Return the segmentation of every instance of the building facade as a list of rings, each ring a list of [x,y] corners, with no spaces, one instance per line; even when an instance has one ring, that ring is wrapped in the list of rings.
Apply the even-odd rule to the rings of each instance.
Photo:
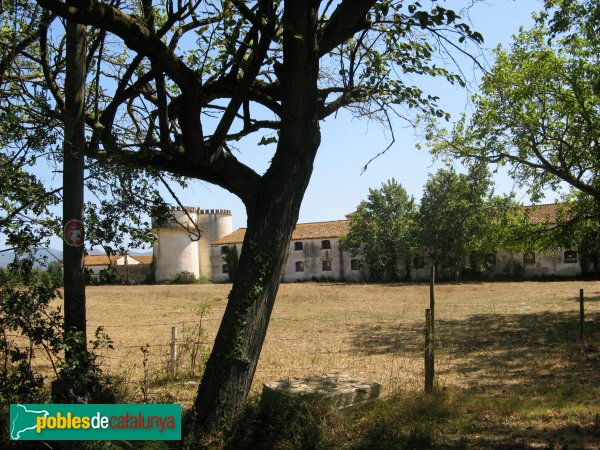
[[[220,238],[232,233],[232,218],[230,210],[214,209],[202,209],[193,207],[175,208],[171,210],[173,219],[165,223],[160,223],[153,221],[152,227],[158,238],[158,243],[153,250],[153,259],[156,282],[162,282],[171,280],[180,272],[191,272],[198,278],[203,277],[213,280],[212,244]]]
[[[107,271],[111,268],[114,269],[114,274],[118,281],[124,283],[131,284],[141,283],[148,280],[152,271],[152,256],[126,255],[93,254],[84,256],[84,266],[92,280],[97,281],[101,279],[101,271]]]
[[[368,271],[359,256],[354,256],[348,251],[342,250],[339,243],[340,237],[348,232],[348,220],[298,224],[293,232],[283,276],[283,282],[290,282],[308,280],[363,281],[368,280]],[[245,228],[241,228],[230,234],[221,238],[213,243],[212,248],[213,270],[213,281],[218,282],[229,281],[229,268],[226,261],[226,255],[234,245],[240,255],[245,232]]]
[[[225,282],[229,280],[229,268],[226,255],[235,247],[239,255],[243,251],[242,246],[246,229],[242,228],[232,231],[231,211],[225,210],[209,210],[187,208],[173,208],[174,221],[164,224],[152,224],[158,236],[158,244],[154,248],[154,269],[157,282],[168,281],[181,271],[191,272],[197,277],[203,276],[215,282]],[[344,220],[298,224],[293,232],[282,281],[325,280],[361,282],[369,280],[369,270],[360,255],[354,255],[340,248],[340,237],[348,232],[349,220]],[[484,278],[503,278],[513,276],[523,278],[554,277],[573,277],[582,274],[582,269],[577,252],[572,249],[556,248],[540,253],[536,252],[515,254],[501,251],[494,254],[485,255],[488,269],[481,274]],[[429,280],[431,264],[424,250],[414,258],[410,278],[415,281]],[[535,223],[552,223],[556,218],[556,205],[527,206],[530,219]]]

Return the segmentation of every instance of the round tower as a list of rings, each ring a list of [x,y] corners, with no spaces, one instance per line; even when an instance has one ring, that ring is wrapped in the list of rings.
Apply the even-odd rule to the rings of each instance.
[[[153,250],[153,255],[155,278],[158,283],[170,280],[178,273],[184,271],[193,273],[196,277],[204,276],[212,280],[211,249],[211,243],[232,231],[232,219],[230,210],[204,210],[199,208],[187,206],[183,208],[179,207],[170,208],[174,219],[161,223],[153,222],[152,227],[158,238],[158,243]],[[198,238],[198,229],[201,233]]]
[[[201,238],[198,243],[200,267],[200,275],[212,280],[212,251],[211,246],[213,242],[226,235],[232,233],[232,215],[230,210],[218,209],[200,209],[198,212],[198,224],[202,232]]]

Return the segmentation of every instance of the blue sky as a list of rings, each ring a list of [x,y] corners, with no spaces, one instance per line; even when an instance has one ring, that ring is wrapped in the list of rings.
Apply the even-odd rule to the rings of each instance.
[[[367,197],[369,188],[377,188],[388,179],[394,178],[405,187],[409,194],[419,199],[429,173],[435,172],[443,163],[434,162],[428,151],[415,149],[417,139],[415,130],[399,120],[393,122],[396,142],[388,151],[370,164],[368,170],[361,174],[363,167],[370,159],[390,144],[390,133],[379,124],[351,117],[348,113],[342,112],[321,123],[322,143],[315,162],[314,171],[300,211],[299,222],[338,220],[354,210],[359,203]],[[488,50],[486,63],[489,68],[493,62],[490,50],[501,44],[506,47],[510,45],[511,37],[522,26],[528,27],[532,25],[531,12],[542,10],[543,0],[479,0],[468,12],[473,29],[482,33],[485,39],[484,48]],[[205,182],[192,181],[186,190],[175,188],[178,196],[184,205],[200,207],[206,209],[230,209],[233,214],[233,228],[246,227],[246,216],[243,204],[237,197],[218,187]],[[469,109],[469,99],[476,90],[481,73],[474,70],[473,64],[465,60],[461,66],[470,83],[469,89],[453,86],[442,80],[429,80],[416,82],[426,93],[439,96],[439,104],[455,118]],[[238,145],[237,157],[260,174],[266,171],[275,146],[256,146],[259,137],[247,139]],[[515,188],[511,179],[505,175],[499,174],[495,177],[497,193],[508,193]],[[448,0],[444,6],[458,11],[471,0]],[[62,244],[58,237],[51,241],[51,247],[60,248]],[[527,204],[530,198],[520,193],[516,199]],[[550,192],[546,197],[546,201],[553,201],[557,195]],[[47,167],[43,169],[46,179],[53,178]],[[170,197],[165,189],[165,198]]]
[[[301,208],[299,222],[307,222],[343,219],[346,214],[353,211],[358,203],[367,197],[369,188],[376,188],[392,177],[402,184],[412,196],[420,198],[427,175],[443,165],[434,162],[426,150],[416,150],[417,137],[414,130],[398,120],[394,122],[395,144],[384,154],[371,163],[367,171],[361,175],[362,168],[368,160],[387,147],[390,141],[389,133],[378,124],[352,118],[345,112],[322,123],[322,142],[315,164],[314,171]],[[533,22],[531,16],[532,12],[541,10],[543,3],[537,0],[489,0],[472,6],[469,14],[474,29],[481,32],[485,39],[484,47],[489,50],[500,44],[508,47],[512,35],[518,32],[520,26],[529,27]],[[232,210],[234,229],[246,226],[246,217],[243,205],[239,199],[221,188],[202,182],[192,182],[189,188],[177,193],[184,204],[206,208],[222,208]],[[442,80],[419,84],[425,91],[440,96],[440,105],[455,118],[468,108],[468,99],[475,92],[480,74],[473,71],[471,64],[465,63],[465,74],[472,79],[470,91],[450,85]],[[241,143],[237,157],[260,173],[265,170],[272,153],[268,148],[255,146],[252,141]],[[497,192],[509,192],[514,188],[512,180],[505,175],[499,174],[496,178]],[[465,2],[450,1],[446,3],[446,7],[459,9]],[[518,199],[526,203],[530,199],[525,195],[519,194]],[[552,201],[557,195],[549,192],[545,200]]]

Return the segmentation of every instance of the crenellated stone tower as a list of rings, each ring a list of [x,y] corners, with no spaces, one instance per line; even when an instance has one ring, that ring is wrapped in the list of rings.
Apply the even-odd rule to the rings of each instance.
[[[214,209],[207,210],[188,206],[183,208],[177,207],[170,208],[174,219],[165,223],[158,223],[153,220],[152,227],[158,238],[158,243],[153,250],[153,255],[155,278],[157,282],[169,281],[178,273],[184,271],[193,273],[196,277],[203,276],[212,280],[211,244],[219,238],[232,232],[232,216],[230,210]],[[197,238],[198,229],[201,237]]]

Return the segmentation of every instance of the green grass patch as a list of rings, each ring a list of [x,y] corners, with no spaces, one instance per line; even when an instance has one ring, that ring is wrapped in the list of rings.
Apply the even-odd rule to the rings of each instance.
[[[368,404],[341,410],[330,406],[323,402],[291,396],[281,397],[274,401],[252,401],[242,417],[237,423],[225,447],[232,449],[312,449],[317,448],[372,449],[398,449],[433,448],[442,442],[444,430],[456,417],[456,409],[444,392],[431,395],[409,393],[404,393]]]

